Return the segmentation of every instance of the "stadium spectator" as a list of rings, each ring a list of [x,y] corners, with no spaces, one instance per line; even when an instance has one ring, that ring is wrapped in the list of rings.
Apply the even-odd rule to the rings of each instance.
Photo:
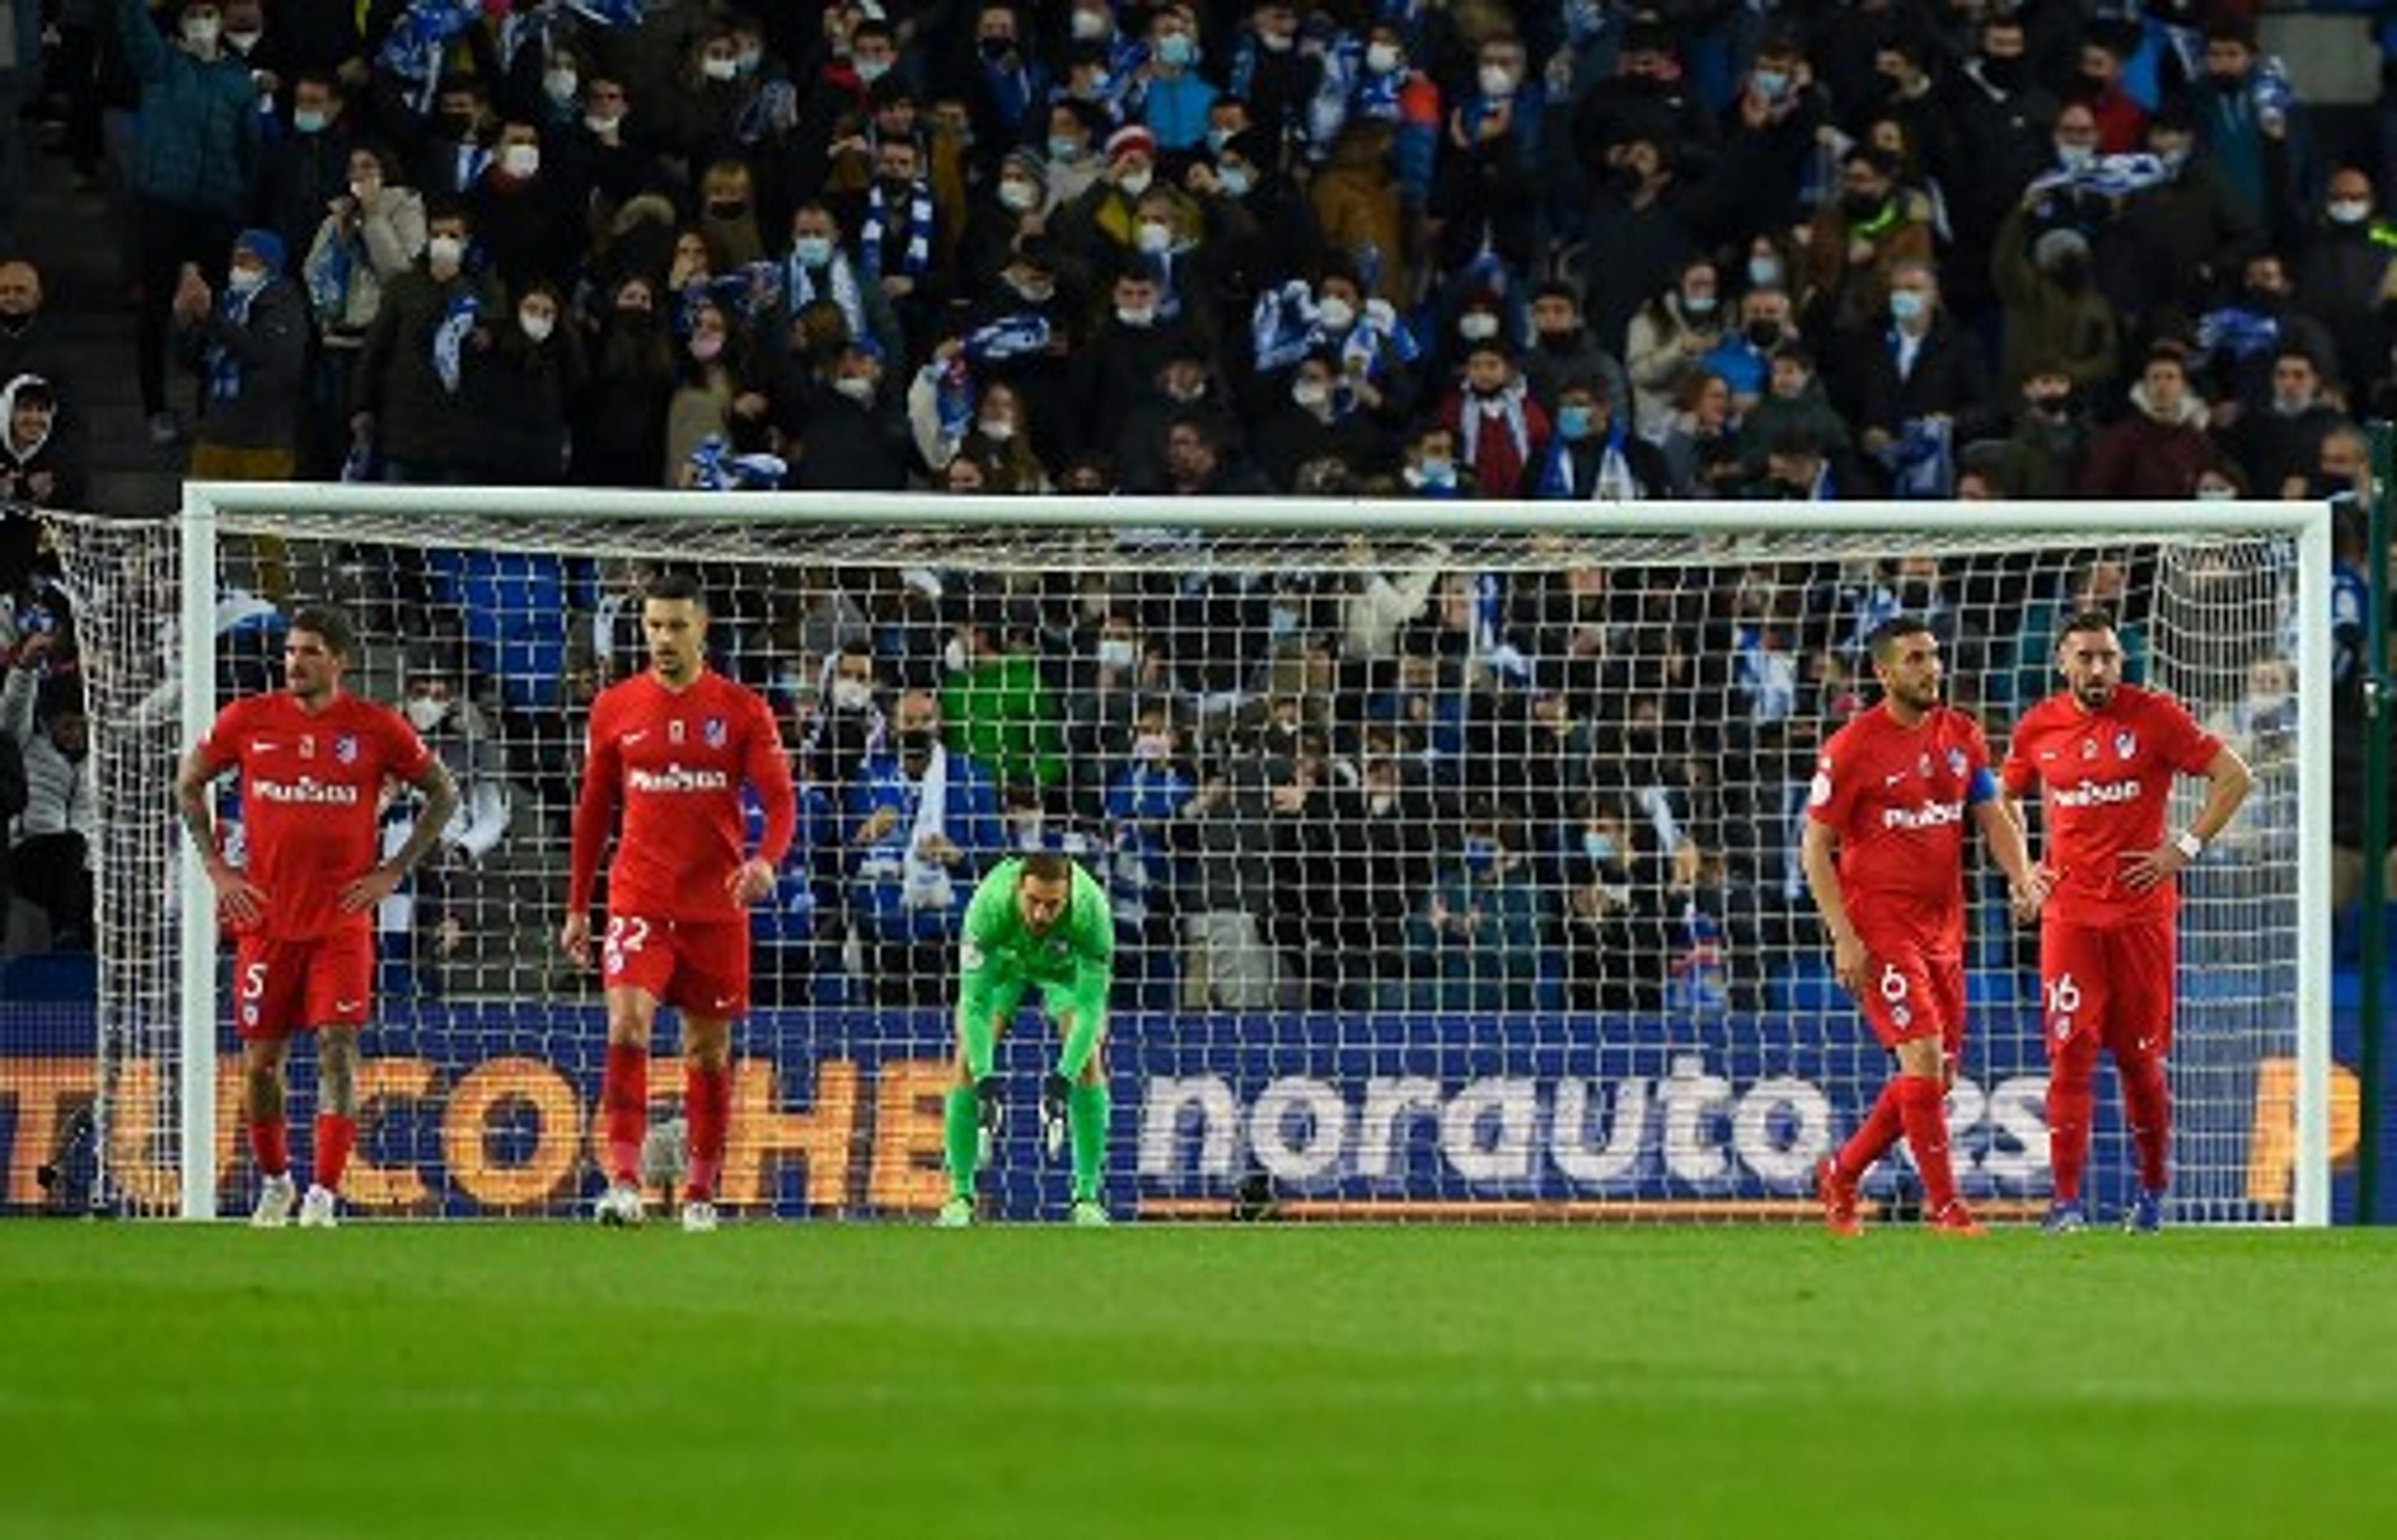
[[[394,483],[438,484],[459,480],[471,423],[462,395],[465,351],[477,332],[484,333],[503,310],[503,296],[496,282],[468,266],[470,221],[462,207],[428,206],[426,247],[421,261],[389,279],[362,342],[351,382],[350,422],[355,447],[380,461],[381,479]]]
[[[945,960],[974,882],[1004,846],[996,786],[979,765],[944,745],[938,699],[927,690],[907,690],[896,702],[889,747],[867,760],[849,790],[846,824],[850,858],[849,908],[866,947],[869,996],[882,1004],[937,1005],[946,998]]]
[[[1470,1012],[1531,1010],[1536,1006],[1545,919],[1529,856],[1512,846],[1497,810],[1484,806],[1465,821],[1456,844],[1438,856],[1432,877],[1409,921],[1405,1009]]]
[[[97,767],[90,755],[89,727],[79,680],[73,673],[54,672],[52,665],[63,655],[54,617],[48,629],[27,630],[16,643],[0,699],[0,722],[21,755],[25,786],[24,805],[12,828],[7,877],[14,891],[36,904],[46,917],[52,950],[88,950],[93,944],[93,878],[91,858],[99,835]]]
[[[140,87],[140,139],[133,179],[141,291],[137,341],[138,381],[153,442],[164,446],[182,436],[182,423],[170,409],[166,388],[170,303],[181,291],[178,275],[194,268],[210,273],[223,270],[236,228],[249,210],[260,150],[259,90],[248,67],[223,47],[223,13],[218,0],[181,0],[173,12],[177,39],[169,44],[143,0],[114,0],[119,47]]]
[[[1718,270],[1711,259],[1700,257],[1685,262],[1673,285],[1649,300],[1629,321],[1626,357],[1636,395],[1638,432],[1653,440],[1662,438],[1684,385],[1706,368],[1703,360],[1720,346],[1724,338]]]
[[[493,943],[502,928],[493,892],[497,852],[509,833],[516,800],[497,728],[480,705],[460,690],[460,674],[435,650],[424,650],[410,659],[401,713],[448,770],[458,794],[458,803],[429,855],[413,870],[408,887],[383,902],[378,929],[399,941],[419,987],[439,987],[441,981],[475,960],[475,948]],[[382,825],[382,854],[388,860],[408,845],[422,808],[413,798],[393,798]]]
[[[189,473],[193,477],[235,481],[287,481],[297,475],[300,427],[304,419],[305,363],[311,338],[306,299],[287,275],[283,239],[270,229],[249,228],[237,235],[221,295],[194,267],[184,270],[169,307],[175,324],[202,375],[201,417],[190,455]]]
[[[39,527],[30,514],[30,507],[79,508],[87,487],[81,455],[59,430],[58,395],[47,381],[36,375],[20,374],[0,384],[0,591],[15,591],[33,567]]]
[[[301,276],[310,300],[318,342],[311,377],[309,431],[303,449],[303,470],[319,480],[337,475],[350,444],[346,407],[365,335],[381,306],[385,285],[410,268],[424,250],[427,239],[423,200],[413,189],[389,184],[393,163],[384,150],[361,144],[346,152],[346,184],[328,194],[304,248]]]

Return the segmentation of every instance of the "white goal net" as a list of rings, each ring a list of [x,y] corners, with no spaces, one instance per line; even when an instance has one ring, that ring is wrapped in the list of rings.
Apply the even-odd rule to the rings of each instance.
[[[752,928],[757,1009],[736,1027],[727,1203],[755,1215],[901,1218],[937,1208],[957,922],[975,876],[1011,850],[1066,850],[1106,886],[1119,947],[1107,1067],[1116,1096],[1104,1192],[1118,1217],[1807,1219],[1810,1166],[1859,1121],[1888,1065],[1834,982],[1796,853],[1817,746],[1875,694],[1861,638],[1892,612],[1922,613],[1943,642],[1950,700],[1980,716],[1999,754],[2016,715],[2056,686],[2050,650],[2062,618],[2090,605],[2118,615],[2134,677],[2170,691],[2248,757],[2258,782],[2234,827],[2183,881],[2173,1215],[2181,1222],[2321,1221],[2325,1213],[2327,516],[2283,505],[1556,505],[784,497],[194,486],[181,521],[67,520],[63,542],[104,799],[95,1059],[106,1193],[130,1212],[208,1214],[250,1198],[222,954],[169,805],[175,756],[230,698],[279,686],[282,631],[301,602],[343,606],[363,638],[351,688],[405,708],[461,782],[464,810],[378,923],[379,971],[346,1200],[368,1215],[576,1214],[603,1185],[594,1152],[605,1025],[595,983],[556,951],[584,707],[597,687],[640,668],[638,585],[667,568],[696,574],[709,599],[713,663],[774,703],[800,781],[800,837]],[[1969,1037],[1948,1108],[1962,1193],[1997,1218],[2033,1212],[2049,1190],[2035,937],[2008,924],[1994,871],[1970,841]],[[1042,1155],[1031,1107],[1055,1040],[1027,1014],[998,1052],[1014,1117],[982,1187],[999,1216],[1059,1213],[1069,1172]],[[2132,1161],[2107,1072],[2087,1190],[2102,1208],[2127,1193]],[[663,1123],[681,1088],[669,1012],[649,1079]],[[293,1132],[304,1170],[314,1055],[294,1053]],[[1915,1198],[1903,1162],[1876,1171],[1867,1196],[1901,1212]],[[395,849],[415,810],[395,796],[384,814]]]

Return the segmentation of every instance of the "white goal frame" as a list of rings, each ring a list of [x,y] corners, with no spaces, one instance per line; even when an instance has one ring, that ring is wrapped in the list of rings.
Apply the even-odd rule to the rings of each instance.
[[[2206,533],[2292,536],[2297,542],[2298,866],[2297,1122],[2292,1220],[2303,1227],[2330,1222],[2331,941],[2331,628],[2332,511],[2328,504],[2290,502],[1580,502],[1306,500],[1273,497],[963,498],[945,494],[737,493],[194,482],[185,485],[179,532],[182,572],[214,572],[224,519],[345,510],[371,516],[493,515],[570,526],[693,516],[786,525],[955,527],[984,522],[1030,529],[1169,528],[1213,531],[1442,535],[1693,535],[1733,540],[1762,530],[1861,536],[1930,534],[1945,521],[1974,533],[2161,540]],[[198,862],[178,860],[181,1217],[204,1221],[217,1215],[218,927],[212,891]],[[219,706],[212,649],[181,644],[177,663],[182,743],[204,737]],[[208,637],[216,632],[214,583],[181,583],[179,636]]]

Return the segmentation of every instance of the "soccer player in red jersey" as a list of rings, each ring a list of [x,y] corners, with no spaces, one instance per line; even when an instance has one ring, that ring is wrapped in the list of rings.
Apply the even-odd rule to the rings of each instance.
[[[2089,1144],[2095,1065],[2100,1046],[2112,1054],[2138,1164],[2139,1192],[2126,1218],[2127,1227],[2147,1234],[2159,1228],[2169,1174],[2170,1104],[2165,1070],[2174,1023],[2176,877],[2232,819],[2252,784],[2247,765],[2167,695],[2122,682],[2124,654],[2109,614],[2088,609],[2067,620],[2056,654],[2067,688],[2032,706],[2016,725],[2001,777],[2008,803],[2038,791],[2043,809],[2042,868],[2054,883],[2042,925],[2041,962],[2045,1039],[2051,1068],[2047,1103],[2054,1197],[2044,1227],[2056,1233],[2079,1229],[2088,1222],[2080,1186]],[[2205,778],[2207,797],[2189,828],[2166,837],[2167,802],[2175,777],[2183,774]]]
[[[263,1180],[251,1224],[277,1227],[290,1220],[296,1194],[288,1162],[284,1068],[293,1031],[316,1032],[320,1085],[312,1184],[298,1209],[302,1226],[332,1226],[342,1173],[355,1140],[357,1035],[369,1011],[374,967],[372,913],[436,842],[459,803],[449,774],[399,713],[345,691],[342,677],[356,650],[354,631],[341,610],[311,606],[293,615],[285,641],[286,690],[238,699],[221,709],[207,737],[184,755],[175,787],[181,823],[199,853],[236,945],[234,982],[235,1024],[244,1046],[244,1104],[252,1155]],[[427,804],[402,849],[378,863],[381,807],[388,779],[413,783]],[[247,858],[236,867],[223,854],[210,803],[212,783],[227,768],[239,770]]]
[[[651,582],[643,596],[642,627],[652,667],[603,691],[591,707],[584,776],[573,820],[569,890],[560,944],[580,966],[590,965],[590,904],[601,855],[621,805],[623,816],[609,873],[608,922],[600,952],[609,1028],[601,1097],[610,1185],[595,1210],[603,1225],[636,1225],[644,1217],[637,1169],[646,1128],[649,1043],[660,1003],[681,1011],[690,1160],[681,1215],[686,1231],[716,1228],[715,1197],[729,1138],[730,1022],[748,1009],[750,956],[746,906],[767,896],[796,830],[796,793],[771,708],[758,694],[706,667],[707,609],[693,580],[672,572]],[[757,850],[744,859],[743,784],[758,797],[766,818]]]
[[[1942,703],[1939,644],[1922,620],[1897,615],[1876,628],[1868,644],[1884,699],[1841,729],[1825,747],[1813,782],[1801,853],[1804,870],[1834,949],[1835,972],[1897,1066],[1860,1128],[1840,1151],[1817,1163],[1816,1185],[1830,1230],[1857,1234],[1856,1184],[1902,1132],[1922,1178],[1929,1224],[1944,1231],[1976,1235],[1979,1226],[1956,1196],[1948,1148],[1944,1097],[1964,1031],[1963,935],[1963,832],[1967,817],[1977,825],[2009,883],[2017,915],[2034,914],[2043,895],[2043,875],[2029,861],[2018,824],[1999,796],[1984,737],[1975,721]]]

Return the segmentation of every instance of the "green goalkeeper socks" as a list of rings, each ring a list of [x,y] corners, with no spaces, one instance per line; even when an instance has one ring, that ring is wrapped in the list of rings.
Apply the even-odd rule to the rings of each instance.
[[[1068,1094],[1067,1106],[1072,1145],[1073,1195],[1076,1201],[1094,1201],[1098,1199],[1111,1105],[1110,1090],[1104,1083],[1096,1085],[1075,1084]]]
[[[978,1099],[972,1086],[952,1087],[944,1096],[944,1149],[952,1193],[958,1198],[971,1199],[974,1195],[979,1147]]]

